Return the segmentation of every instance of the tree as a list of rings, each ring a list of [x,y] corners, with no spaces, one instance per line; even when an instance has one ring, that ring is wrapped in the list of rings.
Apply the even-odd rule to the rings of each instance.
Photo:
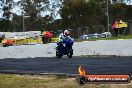
[[[92,29],[94,29],[91,27],[95,26],[98,27],[99,24],[100,26],[101,21],[103,18],[104,13],[103,10],[97,2],[93,0],[91,0],[88,2],[86,2],[82,0],[70,0],[69,2],[65,0],[63,4],[63,8],[61,10],[61,14],[63,22],[63,26],[65,29],[70,28],[77,29],[73,31],[76,31],[76,33],[78,28],[82,28],[82,30],[86,28],[84,27],[88,27]],[[91,32],[94,31],[96,30],[91,30]]]
[[[1,28],[0,26],[1,30],[2,31],[12,31],[12,27],[10,22],[10,18],[11,12],[10,13],[11,8],[11,4],[12,0],[8,0],[6,1],[1,1],[2,3],[4,14],[3,15],[3,19],[2,17],[0,21],[1,25],[0,24]]]
[[[46,29],[46,30],[48,29],[51,22],[53,22],[56,15],[55,13],[57,7],[58,8],[60,5],[60,3],[56,4],[55,2],[52,2],[52,5],[50,0],[35,0],[29,1],[31,0],[26,0],[22,2],[23,8],[26,13],[26,15],[30,16],[29,17],[25,19],[26,25],[26,30],[37,30],[41,28],[37,28],[40,26]],[[45,12],[47,11],[51,12],[49,13],[51,14],[47,14],[45,13],[45,16],[41,16],[41,12]],[[62,0],[58,0],[58,2],[60,1]],[[40,23],[41,22],[43,23]]]
[[[7,31],[11,31],[10,26],[9,28],[10,22],[10,21],[5,19],[1,19],[0,22],[0,31],[4,32]]]
[[[116,20],[122,20],[120,19],[125,20],[126,6],[126,5],[121,3],[117,3],[112,5],[110,6],[112,6],[110,10],[110,13],[111,19]]]

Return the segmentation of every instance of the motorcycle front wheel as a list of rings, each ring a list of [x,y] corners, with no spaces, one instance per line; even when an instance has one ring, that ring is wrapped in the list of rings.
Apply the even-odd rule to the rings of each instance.
[[[73,53],[73,49],[71,48],[70,47],[69,52],[67,56],[68,58],[72,58]]]
[[[63,55],[59,53],[59,52],[56,48],[56,57],[58,58],[62,58]]]

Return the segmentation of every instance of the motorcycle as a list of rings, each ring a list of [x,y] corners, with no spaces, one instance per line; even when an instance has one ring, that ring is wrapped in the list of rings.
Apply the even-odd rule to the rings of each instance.
[[[57,42],[56,52],[56,56],[57,58],[61,58],[63,55],[67,55],[68,58],[72,58],[73,52],[72,46],[74,42],[70,39],[67,39],[62,42]]]

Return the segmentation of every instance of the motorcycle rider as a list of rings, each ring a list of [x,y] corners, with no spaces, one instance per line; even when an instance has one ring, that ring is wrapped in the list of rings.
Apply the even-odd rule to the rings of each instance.
[[[70,59],[72,57],[73,53],[72,47],[73,43],[73,41],[71,37],[70,38],[70,34],[69,30],[65,30],[64,32],[59,35],[59,40],[57,41],[56,54],[56,55],[58,58],[62,57],[64,53],[63,52],[67,53],[67,55]],[[64,49],[64,51],[60,51],[63,50]],[[67,43],[68,43],[68,44],[67,45]],[[69,45],[69,43],[70,43],[70,44]],[[66,44],[66,45],[65,46],[65,44]],[[63,47],[63,48],[62,49],[62,47]]]
[[[63,41],[67,39],[71,39],[70,35],[70,31],[69,30],[65,30],[63,34],[62,32],[59,36],[59,41],[57,42],[63,43]]]

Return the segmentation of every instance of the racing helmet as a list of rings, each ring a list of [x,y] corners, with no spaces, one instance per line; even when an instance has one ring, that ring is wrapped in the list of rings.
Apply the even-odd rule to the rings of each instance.
[[[64,35],[68,35],[66,36],[70,35],[70,34],[69,30],[65,30],[64,33]]]

